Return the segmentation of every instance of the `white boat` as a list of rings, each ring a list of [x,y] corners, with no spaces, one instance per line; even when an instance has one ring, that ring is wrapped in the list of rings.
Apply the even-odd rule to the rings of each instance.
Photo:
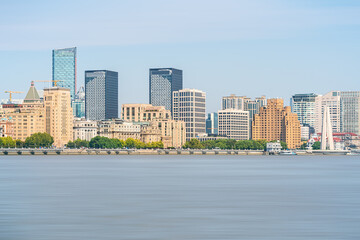
[[[278,154],[281,155],[298,155],[294,152],[289,150],[283,150]]]

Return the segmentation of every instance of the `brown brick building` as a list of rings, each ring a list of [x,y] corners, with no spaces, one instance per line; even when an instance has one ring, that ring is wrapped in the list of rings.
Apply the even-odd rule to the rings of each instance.
[[[268,141],[277,140],[283,141],[287,143],[289,149],[294,149],[300,147],[301,143],[301,139],[300,124],[297,114],[291,112],[291,107],[284,107],[283,99],[268,99],[267,106],[261,108],[259,114],[255,114],[252,125],[252,139],[257,140],[264,139]]]

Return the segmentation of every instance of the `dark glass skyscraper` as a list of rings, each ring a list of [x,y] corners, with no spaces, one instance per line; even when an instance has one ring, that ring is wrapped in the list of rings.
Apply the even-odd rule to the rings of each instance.
[[[182,71],[174,68],[156,68],[149,70],[149,103],[155,106],[165,106],[166,109],[172,111],[172,96],[174,91],[182,90],[183,86],[183,78]]]
[[[113,118],[118,118],[118,73],[113,71],[103,70],[93,70],[91,71],[85,71],[85,104],[86,118],[90,120],[103,120]]]
[[[56,49],[52,51],[52,80],[62,80],[56,84],[59,87],[69,88],[71,97],[73,99],[75,98],[76,88],[76,47],[72,48]],[[54,82],[53,85],[54,87]]]

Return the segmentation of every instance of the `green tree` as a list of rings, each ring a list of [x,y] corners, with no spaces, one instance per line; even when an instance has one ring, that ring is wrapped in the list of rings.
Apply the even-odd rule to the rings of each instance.
[[[78,139],[74,141],[75,146],[76,148],[87,147],[85,148],[89,147],[89,142],[85,140],[82,140],[78,138]]]
[[[97,137],[92,138],[89,143],[89,147],[92,148],[101,149],[108,148],[110,144],[109,143],[110,139],[106,137],[99,136],[95,136]]]
[[[135,148],[136,144],[136,143],[135,139],[131,138],[128,138],[125,142],[125,146],[128,148]]]
[[[18,139],[16,140],[15,141],[15,147],[18,148],[23,148],[25,145],[26,144],[22,141]]]
[[[214,140],[208,140],[203,142],[202,141],[202,146],[203,144],[204,148],[209,149],[213,149],[215,148],[215,144],[216,144]]]
[[[1,138],[1,143],[2,147],[7,148],[14,148],[15,146],[15,142],[12,138],[8,136],[9,137],[5,137]]]
[[[312,145],[312,149],[315,150],[319,150],[321,146],[321,143],[318,141],[317,141]]]
[[[35,148],[42,147],[50,147],[54,142],[53,138],[50,134],[46,133],[36,133],[34,134],[33,134],[25,140],[25,146],[28,147],[37,147]]]
[[[192,138],[189,142],[188,140],[183,147],[183,148],[198,149],[203,149],[204,147],[198,139],[193,138],[193,140]]]
[[[305,142],[301,145],[300,149],[305,150],[307,147],[307,142]]]
[[[75,148],[75,143],[73,141],[69,141],[66,145],[66,147],[71,149]]]
[[[282,149],[288,149],[287,143],[282,141],[280,141],[280,143],[282,147]]]
[[[228,145],[223,141],[219,141],[221,142],[217,142],[215,145],[216,148],[224,149],[228,149]]]

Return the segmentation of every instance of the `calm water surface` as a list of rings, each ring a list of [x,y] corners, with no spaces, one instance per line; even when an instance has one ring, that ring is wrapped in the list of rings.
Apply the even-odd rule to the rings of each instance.
[[[262,156],[12,156],[0,156],[0,240],[126,239],[182,240],[187,239],[312,239],[360,239],[360,156],[316,156],[312,157],[290,156],[267,157]]]

